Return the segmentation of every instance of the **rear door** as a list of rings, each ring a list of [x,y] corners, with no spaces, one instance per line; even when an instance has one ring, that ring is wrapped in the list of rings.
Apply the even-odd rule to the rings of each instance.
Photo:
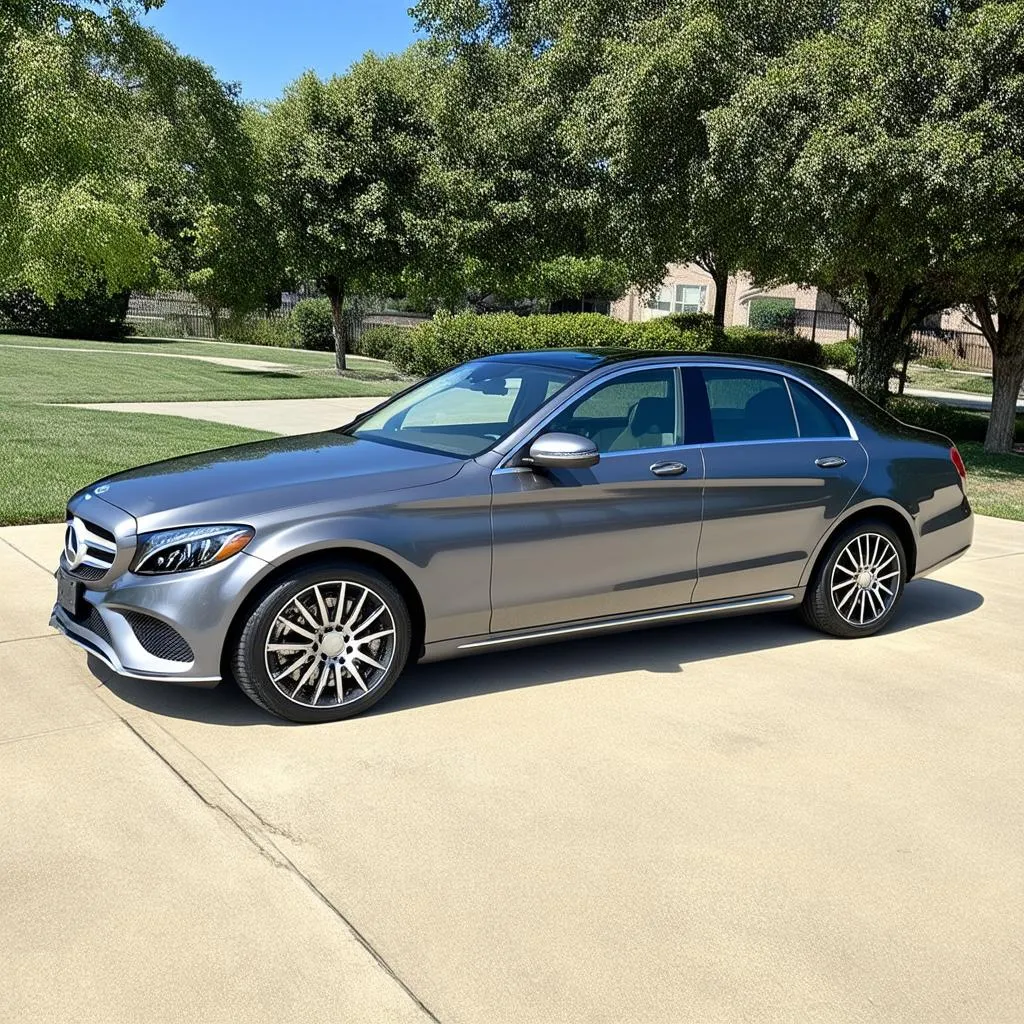
[[[698,554],[698,580],[692,600],[702,602],[757,595],[797,587],[807,561],[823,534],[849,504],[867,471],[867,457],[850,423],[823,395],[785,373],[733,364],[685,369],[686,393],[694,433],[707,439],[702,446],[705,478],[703,524]]]

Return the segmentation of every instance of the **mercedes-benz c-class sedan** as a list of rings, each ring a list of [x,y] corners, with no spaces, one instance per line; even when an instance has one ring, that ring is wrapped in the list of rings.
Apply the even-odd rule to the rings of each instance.
[[[342,428],[185,456],[110,476],[71,498],[52,624],[120,675],[211,687],[230,675],[261,708],[295,721],[322,722],[358,714],[385,696],[408,663],[708,617],[793,608],[826,634],[851,638],[872,635],[893,619],[906,584],[964,553],[972,542],[973,522],[960,455],[947,438],[904,425],[830,374],[810,367],[758,359],[590,349],[523,352],[475,360],[417,384]]]

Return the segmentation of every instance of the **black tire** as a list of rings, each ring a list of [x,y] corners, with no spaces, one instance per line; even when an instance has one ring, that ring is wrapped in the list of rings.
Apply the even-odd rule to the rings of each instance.
[[[885,628],[895,614],[903,594],[907,575],[906,552],[897,533],[884,522],[871,520],[859,522],[838,532],[830,542],[817,567],[811,583],[806,592],[801,609],[802,616],[808,624],[825,633],[842,638],[854,638],[872,635]],[[852,571],[856,564],[856,559],[844,554],[852,543],[870,552],[879,537],[888,542],[898,561],[898,576],[884,579],[882,585],[895,585],[891,598],[878,589],[862,596],[857,591],[858,583],[845,583],[847,579],[857,580]],[[871,605],[871,619],[861,624],[849,610],[878,599],[885,603],[883,614],[876,615],[878,605]],[[881,576],[894,570],[892,560],[875,575]],[[837,571],[836,566],[841,557],[844,566]],[[878,555],[879,561],[888,555]]]
[[[408,661],[412,629],[409,613],[401,594],[387,578],[372,569],[349,562],[328,561],[301,569],[274,584],[261,598],[241,630],[230,657],[230,667],[241,690],[260,707],[280,717],[302,723],[332,722],[357,715],[377,703],[392,687]],[[315,586],[325,585],[321,592],[331,619],[342,591],[337,585],[344,580],[347,592],[358,596],[360,587],[370,592],[366,599],[367,609],[375,609],[374,597],[387,609],[378,613],[376,618],[394,626],[394,635],[373,643],[386,646],[387,661],[380,661],[385,667],[361,696],[347,668],[324,669],[328,680],[316,705],[311,704],[321,668],[334,662],[316,646],[329,634],[339,633],[343,626],[331,626],[320,636],[301,616],[293,603],[298,597],[318,620]],[[279,631],[275,641],[284,637],[277,617],[291,604],[296,623],[316,637],[309,653],[296,651],[294,656],[306,659],[292,674],[281,679],[282,689],[275,684],[267,665],[286,655],[266,651],[271,629]],[[284,693],[304,678],[307,669],[314,673],[311,682],[297,690],[297,700]],[[343,703],[336,703],[338,677],[342,679]],[[346,599],[341,617],[355,605],[355,597]],[[359,661],[355,671],[369,674],[369,670]],[[369,654],[383,658],[373,647],[365,648]],[[370,637],[376,634],[368,627],[362,636]],[[297,644],[305,639],[296,635]],[[329,702],[333,691],[336,702]],[[342,650],[336,657],[346,658]]]

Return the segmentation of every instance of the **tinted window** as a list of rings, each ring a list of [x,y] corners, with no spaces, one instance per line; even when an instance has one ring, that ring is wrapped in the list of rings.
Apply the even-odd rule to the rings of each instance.
[[[480,361],[458,367],[396,398],[361,421],[351,432],[354,436],[447,454],[473,456],[486,450],[535,412],[543,403],[580,374],[576,371],[533,364],[518,364],[501,361]]]
[[[749,370],[724,368],[704,368],[702,372],[708,399],[714,442],[731,442],[797,438],[798,434],[792,406],[784,379],[779,375]]]
[[[673,369],[656,369],[619,376],[605,384],[599,386],[555,417],[546,429],[582,435],[593,440],[601,453],[637,450],[671,446],[680,443],[680,428],[678,420],[676,378]]]
[[[789,385],[802,437],[850,437],[850,432],[848,426],[836,409],[815,393],[795,381],[790,380]]]

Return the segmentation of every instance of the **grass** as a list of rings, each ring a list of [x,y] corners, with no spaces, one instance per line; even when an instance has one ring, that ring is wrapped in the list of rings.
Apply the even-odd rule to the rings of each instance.
[[[137,465],[195,451],[251,441],[273,436],[259,431],[175,417],[144,414],[129,414],[47,406],[0,403],[0,525],[63,521],[67,499],[81,487],[105,475]]]
[[[123,341],[92,341],[0,334],[0,345],[9,346],[55,348],[69,347],[114,352],[158,353],[168,355],[192,355],[246,359],[285,364],[305,369],[334,369],[335,353],[251,345],[229,342],[215,342],[190,339],[167,339],[129,338]],[[393,368],[385,362],[356,356],[348,356],[350,369],[361,372],[377,372],[383,374],[394,374]]]
[[[979,514],[1024,521],[1024,454],[990,454],[985,452],[982,445],[976,442],[966,442],[957,444],[968,470],[967,491],[973,510]]]
[[[333,354],[237,345],[211,345],[195,342],[96,342],[0,335],[0,525],[63,520],[66,500],[75,490],[111,472],[176,455],[273,436],[256,431],[176,417],[76,409],[50,403],[305,398],[391,394],[402,386],[388,363],[353,358],[354,375],[340,378],[332,372]],[[139,353],[157,353],[166,356],[208,355],[286,364],[281,370],[250,370],[181,358],[157,358]]]
[[[93,353],[102,343],[82,342],[56,342],[43,348],[5,347],[16,343],[0,340],[0,401],[86,403],[153,400],[172,401],[338,397],[391,394],[400,388],[400,381],[380,378],[339,377],[331,373],[307,373],[292,367],[279,370],[250,370],[189,359],[142,356],[115,343]],[[58,344],[77,351],[47,351]],[[168,355],[187,354],[163,350]],[[204,346],[204,355],[213,347]]]
[[[991,396],[993,388],[991,376],[979,375],[934,369],[915,364],[908,369],[908,386],[927,390],[942,391],[956,391]]]

